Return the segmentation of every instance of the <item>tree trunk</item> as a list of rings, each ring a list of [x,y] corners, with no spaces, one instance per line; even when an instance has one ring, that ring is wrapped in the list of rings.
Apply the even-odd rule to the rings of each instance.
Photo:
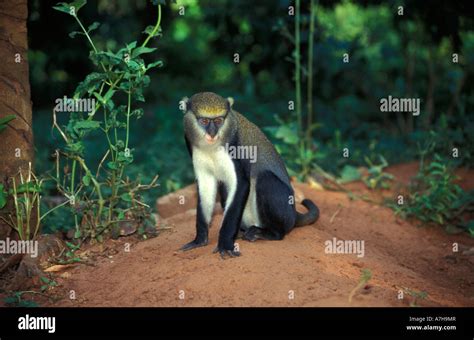
[[[10,188],[10,179],[17,174],[20,168],[24,169],[26,174],[28,163],[33,161],[34,154],[32,124],[32,109],[30,96],[29,73],[27,54],[28,47],[27,36],[27,19],[28,13],[27,0],[0,0],[0,119],[8,115],[16,116],[0,134],[0,181],[6,188]],[[12,232],[11,228],[0,219],[0,239],[5,239]],[[2,211],[12,207],[10,202]]]

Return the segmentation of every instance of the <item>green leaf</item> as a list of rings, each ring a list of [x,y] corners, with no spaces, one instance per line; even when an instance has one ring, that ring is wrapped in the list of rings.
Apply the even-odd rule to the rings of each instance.
[[[112,170],[117,170],[118,168],[118,164],[116,162],[110,161],[107,163],[107,167]]]
[[[54,8],[53,9],[66,13],[73,16],[76,16],[78,12],[87,2],[87,0],[77,0],[70,3],[61,2],[52,7]]]
[[[0,209],[1,209],[6,206],[7,201],[7,197],[8,193],[5,191],[4,186],[3,184],[0,184]]]
[[[163,66],[163,62],[160,60],[161,61],[156,61],[151,63],[146,66],[146,70],[148,70],[155,67],[161,67]]]
[[[85,93],[89,93],[90,94],[97,90],[104,79],[106,79],[106,75],[101,73],[94,72],[88,75],[87,75],[85,79],[81,82],[80,82],[76,88],[75,92],[75,96],[82,97]]]
[[[81,237],[82,233],[80,229],[76,229],[75,233],[74,234],[74,238],[77,239]]]
[[[32,193],[40,193],[41,191],[41,187],[40,185],[33,182],[28,182],[21,184],[16,188],[17,193],[27,193],[25,192]],[[13,193],[13,189],[10,189],[10,193]]]
[[[91,178],[90,175],[85,175],[84,177],[83,175],[82,181],[85,186],[89,186],[91,182]]]
[[[138,41],[134,41],[132,42],[128,44],[127,44],[126,48],[130,51],[136,48],[137,42]]]
[[[74,131],[78,133],[85,130],[88,131],[88,130],[92,130],[100,128],[100,126],[101,122],[93,120],[83,120],[81,121],[76,121],[74,124]]]
[[[84,146],[82,142],[77,142],[73,143],[68,143],[66,146],[66,150],[74,154],[77,154],[82,155],[84,151]]]
[[[109,51],[96,53],[92,51],[90,55],[90,59],[96,64],[98,64],[102,62],[106,64],[117,65],[121,63],[123,58],[122,59],[121,54],[119,55],[113,53]]]
[[[5,125],[11,121],[12,120],[16,118],[16,115],[12,114],[8,115],[0,119],[0,125]]]
[[[275,135],[276,138],[281,139],[286,143],[289,144],[297,144],[299,139],[297,134],[295,130],[291,128],[287,125],[282,125],[284,126],[279,127]]]
[[[129,193],[125,193],[120,196],[120,197],[123,201],[127,202],[131,202],[132,200],[132,198],[130,194]]]
[[[139,63],[133,60],[129,60],[126,64],[127,64],[128,69],[132,71],[133,72],[140,70],[141,66]]]
[[[343,183],[342,184],[360,180],[361,176],[361,174],[356,167],[349,165],[345,165],[341,172],[341,177],[340,175],[339,183]]]
[[[84,35],[84,33],[79,31],[73,31],[69,33],[69,37],[73,39],[74,39],[76,35]]]
[[[103,98],[104,99],[104,103],[106,103],[112,98],[115,93],[115,90],[111,90],[107,91],[107,92]]]
[[[89,26],[87,30],[88,34],[89,33],[93,31],[99,27],[100,25],[100,23],[99,22],[95,22],[90,25]]]
[[[153,52],[158,49],[156,48],[142,47],[138,47],[133,50],[131,56],[133,58],[135,58],[140,55]]]

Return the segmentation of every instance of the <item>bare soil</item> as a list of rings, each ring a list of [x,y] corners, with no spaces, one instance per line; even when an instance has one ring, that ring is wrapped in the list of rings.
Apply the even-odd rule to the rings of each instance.
[[[196,202],[194,185],[159,199],[158,204],[161,231],[158,237],[140,242],[132,242],[129,253],[124,250],[131,238],[109,241],[100,250],[109,255],[96,257],[93,265],[78,265],[57,275],[59,285],[51,293],[64,298],[51,305],[58,306],[400,306],[407,306],[413,302],[421,306],[474,306],[474,240],[466,234],[450,235],[438,227],[419,227],[417,221],[405,221],[395,217],[393,211],[386,207],[362,200],[350,200],[345,193],[316,190],[305,184],[295,184],[298,201],[303,196],[311,199],[319,205],[321,217],[315,224],[295,229],[281,241],[258,241],[254,243],[238,240],[242,256],[224,260],[212,252],[216,244],[222,214],[218,211],[210,231],[210,241],[208,246],[187,252],[178,251],[179,247],[194,237]],[[354,254],[326,254],[325,241],[335,238],[339,240],[365,240],[365,256],[361,258]],[[416,164],[410,163],[391,167],[388,171],[395,175],[400,182],[406,183],[416,171]],[[350,304],[348,298],[350,293],[358,284],[364,267],[371,271],[372,279],[356,292]],[[472,172],[462,170],[462,187],[474,188]],[[409,292],[426,292],[428,297],[414,301]],[[357,192],[368,192],[362,185],[354,184],[351,189]],[[459,252],[453,252],[453,243],[459,243]],[[75,301],[68,298],[72,289],[75,293]],[[404,291],[404,299],[399,299],[399,291]]]

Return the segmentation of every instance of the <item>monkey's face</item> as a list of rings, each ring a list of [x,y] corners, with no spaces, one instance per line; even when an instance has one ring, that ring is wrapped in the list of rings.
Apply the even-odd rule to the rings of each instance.
[[[188,132],[195,135],[194,141],[200,144],[209,145],[216,144],[219,139],[225,134],[227,118],[233,103],[233,98],[224,98],[212,92],[203,92],[193,95],[190,99],[184,98],[184,102],[186,103],[185,112],[191,115],[194,119],[188,119],[189,124],[188,125]]]
[[[219,138],[219,131],[224,124],[225,120],[225,116],[219,116],[217,117],[197,117],[197,120],[200,127],[205,133],[204,137],[205,137],[206,142],[210,144],[214,144]]]

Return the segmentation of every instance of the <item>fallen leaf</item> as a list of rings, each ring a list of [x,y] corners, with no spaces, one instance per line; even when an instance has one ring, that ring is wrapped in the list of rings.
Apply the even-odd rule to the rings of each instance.
[[[44,271],[47,272],[58,272],[65,269],[70,268],[75,266],[75,264],[67,264],[65,265],[54,265],[50,267],[45,269]]]

